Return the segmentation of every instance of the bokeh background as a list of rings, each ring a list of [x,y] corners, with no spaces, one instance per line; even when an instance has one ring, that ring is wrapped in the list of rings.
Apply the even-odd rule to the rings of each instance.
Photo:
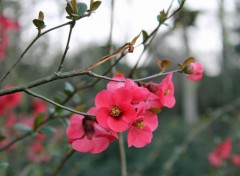
[[[192,55],[205,66],[204,78],[199,82],[193,83],[180,74],[174,74],[175,95],[177,102],[175,107],[171,109],[163,109],[159,116],[159,126],[156,130],[151,144],[141,149],[126,147],[126,152],[129,176],[150,175],[192,176],[211,175],[238,175],[240,168],[227,160],[221,168],[212,167],[208,160],[208,154],[221,142],[227,138],[231,138],[233,145],[232,152],[240,154],[240,97],[240,62],[239,58],[240,50],[240,0],[223,0],[197,1],[187,0],[186,4],[182,10],[161,27],[149,49],[141,60],[140,64],[133,77],[140,78],[159,72],[159,68],[155,64],[157,59],[170,59],[173,63],[171,69],[177,68],[176,65]],[[102,5],[94,14],[77,22],[75,27],[63,70],[67,71],[86,67],[111,51],[129,41],[142,30],[150,32],[158,25],[157,16],[162,9],[167,9],[171,2],[170,0],[149,1],[139,0],[102,0]],[[3,75],[17,59],[37,33],[36,28],[31,21],[37,17],[40,10],[44,12],[47,29],[63,23],[67,21],[65,9],[66,1],[62,0],[20,0],[0,0],[0,15],[7,17],[20,24],[19,30],[8,30],[7,34],[9,42],[4,56],[0,61],[0,74]],[[34,135],[18,142],[12,150],[0,152],[0,175],[7,176],[17,175],[21,176],[30,175],[38,176],[50,175],[69,150],[69,146],[65,132],[67,125],[66,120],[59,118],[48,123],[46,139],[41,143],[46,159],[32,159],[29,155],[32,141],[43,141]],[[57,67],[64,50],[68,34],[68,26],[56,30],[44,36],[36,42],[22,60],[1,85],[20,85],[51,74]],[[120,175],[120,169],[119,152],[117,142],[113,142],[105,152],[96,155],[76,153],[66,162],[59,175],[87,176],[94,175]],[[33,89],[33,90],[51,99],[62,101],[67,97],[63,89],[86,85],[95,79],[84,76],[55,81]],[[78,107],[80,111],[85,111],[94,104],[94,95],[106,86],[107,81],[100,81],[96,86],[80,91],[66,104],[70,107]],[[20,120],[22,116],[30,118],[33,114],[36,99],[26,94],[22,94],[21,103],[13,110]],[[139,46],[133,54],[129,54],[116,66],[116,70],[127,75],[135,64],[143,48]],[[52,112],[55,107],[46,103],[47,107],[41,110],[46,116]],[[95,71],[101,74],[109,66],[107,63]],[[1,126],[4,126],[6,115],[0,119]],[[173,9],[179,6],[177,0],[173,4]],[[61,110],[58,116],[64,116],[66,112]],[[20,134],[25,133],[24,129],[18,127]],[[157,78],[153,81],[160,82],[162,78]],[[89,4],[89,0],[81,1]],[[0,25],[0,30],[4,27]],[[39,154],[36,149],[35,154]]]

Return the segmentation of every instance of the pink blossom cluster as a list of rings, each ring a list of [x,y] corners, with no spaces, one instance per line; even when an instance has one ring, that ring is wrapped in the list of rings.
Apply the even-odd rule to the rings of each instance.
[[[175,103],[174,90],[174,86],[172,80],[173,73],[169,73],[159,84],[151,82],[147,83],[135,82],[133,80],[124,78],[123,74],[116,74],[113,78],[120,81],[110,81],[107,85],[107,89],[99,91],[95,98],[95,107],[92,107],[87,113],[92,114],[96,117],[84,117],[81,115],[75,115],[70,118],[70,124],[67,130],[67,135],[72,148],[80,152],[99,153],[105,150],[113,140],[118,139],[118,133],[127,131],[127,137],[128,147],[134,146],[138,148],[148,145],[151,141],[153,136],[153,132],[158,126],[158,118],[154,110],[165,107],[170,108],[174,107]]]
[[[6,52],[6,50],[9,44],[8,35],[7,37],[7,32],[10,30],[16,30],[16,31],[20,29],[20,25],[16,22],[4,16],[1,16],[0,14],[0,61],[4,59]]]
[[[225,139],[222,143],[218,144],[216,148],[212,151],[209,153],[208,158],[209,161],[212,166],[216,167],[220,167],[222,166],[224,161],[226,160],[230,160],[235,166],[240,166],[240,155],[235,154],[231,156],[232,144],[232,142],[230,138]]]

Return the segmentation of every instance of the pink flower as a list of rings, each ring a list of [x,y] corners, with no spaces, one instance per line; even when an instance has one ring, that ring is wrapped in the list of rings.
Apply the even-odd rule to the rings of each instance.
[[[227,139],[218,145],[213,151],[209,153],[208,158],[208,159],[211,164],[212,165],[216,167],[220,167],[222,164],[222,163],[224,160],[229,158],[230,156],[230,154],[232,146],[231,140],[229,138]]]
[[[131,103],[132,99],[132,95],[127,89],[123,88],[119,88],[113,91],[103,90],[99,92],[96,96],[95,103],[96,107],[98,110],[96,116],[97,121],[102,127],[106,129],[110,129],[116,132],[122,132],[129,128],[130,124],[136,119],[136,113],[134,107]]]
[[[125,82],[110,81],[107,85],[107,90],[113,91],[119,88],[121,88],[125,86]],[[119,74],[115,74],[113,77],[113,79],[121,80],[125,81],[124,75],[120,73]]]
[[[13,93],[15,94],[11,94],[5,95],[0,97],[0,115],[3,115],[7,110],[12,109],[16,107],[20,104],[22,96],[22,94],[20,93]]]
[[[15,30],[19,30],[20,27],[18,23],[6,17],[2,16],[0,16],[0,62],[5,56],[6,50],[8,46],[8,42],[7,31],[11,29]]]
[[[234,155],[232,158],[232,163],[236,166],[240,166],[240,155]]]
[[[71,144],[73,149],[80,152],[99,153],[105,150],[106,150],[110,143],[111,142],[115,139],[116,139],[116,133],[112,133],[104,129],[96,123],[94,119],[88,117],[84,117],[80,115],[75,115],[71,117],[69,126],[67,129],[67,135]]]
[[[199,62],[194,62],[192,63],[187,66],[187,70],[186,71],[187,73],[186,78],[191,80],[194,81],[198,81],[202,78],[204,69],[203,65]]]
[[[174,95],[174,86],[172,81],[172,77],[173,73],[169,73],[161,82],[160,84],[153,83],[151,82],[145,85],[151,93],[147,100],[147,104],[148,104],[150,108],[160,108],[164,106],[170,108],[171,108],[175,105],[176,101]]]
[[[107,90],[112,91],[113,91],[119,88],[125,88],[131,93],[132,97],[132,104],[136,104],[140,102],[141,101],[146,100],[150,93],[146,88],[138,86],[133,80],[129,79],[125,79],[123,74],[117,74],[112,78],[119,80],[124,80],[124,82],[122,82],[110,81],[107,85]]]
[[[141,102],[138,107],[137,114],[137,118],[132,124],[129,130],[128,135],[128,147],[134,146],[139,148],[145,146],[151,142],[153,136],[152,133],[157,127],[158,125],[158,119],[156,115],[150,111],[146,110],[146,106],[144,102]]]
[[[46,140],[46,135],[42,134],[37,134],[37,136],[33,139],[29,145],[28,152],[27,150],[28,160],[30,161],[39,163],[40,162],[47,162],[50,158],[49,156],[44,149],[43,145],[45,138]]]
[[[13,29],[15,30],[19,30],[20,28],[20,27],[19,23],[12,20],[11,19],[4,16],[0,16],[0,26],[5,30]]]

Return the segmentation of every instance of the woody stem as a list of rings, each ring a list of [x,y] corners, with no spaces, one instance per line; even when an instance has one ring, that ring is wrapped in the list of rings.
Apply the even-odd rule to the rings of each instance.
[[[124,144],[123,134],[121,133],[119,133],[118,143],[119,145],[120,158],[121,164],[121,176],[127,176],[127,168],[126,155],[125,151]]]

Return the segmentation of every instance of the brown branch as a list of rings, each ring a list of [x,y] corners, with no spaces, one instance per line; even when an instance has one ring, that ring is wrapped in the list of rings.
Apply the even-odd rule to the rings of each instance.
[[[28,137],[29,136],[31,136],[32,132],[28,132],[23,135],[16,138],[1,148],[0,147],[0,152],[4,151],[16,143]]]
[[[68,37],[67,42],[63,55],[59,66],[56,72],[58,73],[62,69],[63,65],[67,52],[69,48],[70,38],[71,40],[72,31],[75,25],[76,22],[77,21],[73,20],[70,26],[69,34]]]
[[[95,115],[89,114],[82,112],[80,112],[70,108],[57,103],[47,98],[32,91],[28,89],[24,90],[24,92],[28,94],[41,99],[49,103],[53,104],[53,105],[66,110],[70,112],[72,112],[76,114],[79,114],[85,116],[95,117]]]

